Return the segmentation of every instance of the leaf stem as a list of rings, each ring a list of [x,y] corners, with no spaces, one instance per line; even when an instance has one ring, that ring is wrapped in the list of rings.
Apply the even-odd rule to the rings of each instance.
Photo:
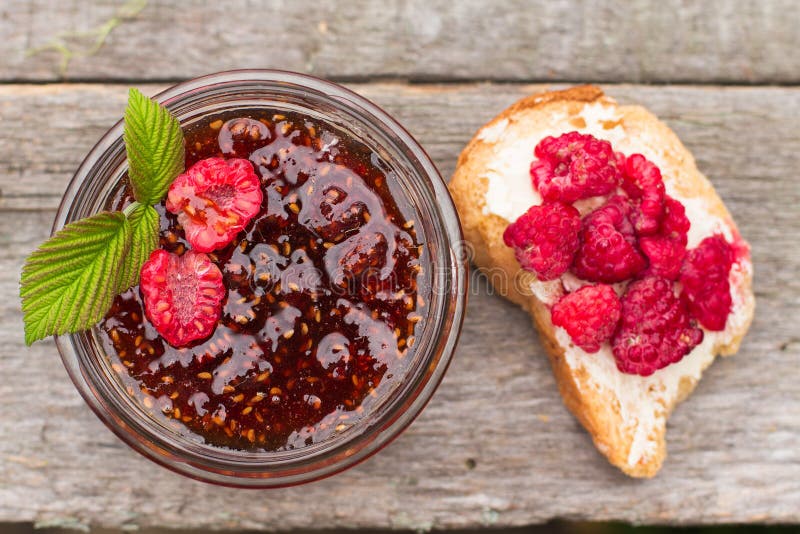
[[[135,210],[140,204],[138,201],[133,201],[130,205],[126,206],[123,210],[124,215],[128,218],[129,218],[131,212]]]

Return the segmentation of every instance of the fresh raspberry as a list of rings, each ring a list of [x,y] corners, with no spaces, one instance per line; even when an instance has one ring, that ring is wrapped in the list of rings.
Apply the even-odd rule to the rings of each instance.
[[[691,320],[684,301],[676,296],[673,282],[659,277],[647,277],[631,283],[622,299],[622,317],[619,327],[612,340],[613,352],[619,371],[648,377],[657,370],[679,361],[703,340],[703,331],[695,326]]]
[[[206,338],[213,332],[221,314],[223,300],[226,294],[221,271],[205,254],[190,250],[181,256],[157,248],[141,268],[140,288],[143,298],[147,317],[162,337],[173,346],[178,347],[184,346],[193,341]]]
[[[684,296],[691,312],[706,329],[717,331],[724,330],[727,319],[732,307],[730,290],[729,275],[735,256],[734,248],[721,236],[715,235],[704,239],[696,248],[688,251],[680,276]]]
[[[632,208],[628,199],[619,195],[614,195],[602,206],[584,217],[580,234],[580,245],[573,266],[573,272],[579,277],[592,282],[614,283],[626,280],[634,276],[647,266],[647,262],[637,248],[635,234],[630,218]]]
[[[649,267],[644,271],[644,275],[658,276],[672,280],[677,280],[680,274],[681,266],[686,253],[687,234],[691,224],[685,214],[685,209],[682,203],[666,195],[664,205],[664,214],[658,232],[654,235],[639,238],[639,246],[649,260]]]
[[[550,280],[558,278],[569,268],[579,244],[578,235],[581,223],[579,212],[572,206],[559,202],[545,202],[544,204],[532,207],[524,214],[506,228],[503,237],[506,246],[513,248],[517,259],[523,269],[535,272],[540,280]]]
[[[178,215],[178,221],[183,228],[187,239],[194,249],[201,252],[210,252],[229,244],[233,239],[259,211],[263,196],[258,176],[254,172],[252,164],[246,159],[225,159],[213,157],[199,161],[175,179],[169,190],[166,202],[167,210]]]
[[[620,172],[624,172],[624,169],[626,160],[626,156],[621,152],[615,152],[614,155],[617,168],[620,169]]]
[[[622,187],[635,204],[636,208],[632,213],[631,219],[638,235],[649,235],[658,231],[664,208],[665,190],[660,170],[656,165],[648,160],[642,154],[632,154],[625,159],[625,164],[623,168],[623,176]]]
[[[594,286],[586,285],[577,290],[562,297],[552,308],[552,321],[554,325],[564,328],[577,346],[588,352],[597,352],[603,342],[611,339],[621,315],[621,305],[620,300],[611,286],[601,284]]]
[[[569,203],[579,199],[608,194],[616,188],[621,179],[621,173],[616,164],[616,157],[609,142],[576,132],[570,132],[555,138],[548,136],[541,140],[537,145],[534,152],[537,159],[531,164],[530,172],[534,186],[545,200],[558,201]]]

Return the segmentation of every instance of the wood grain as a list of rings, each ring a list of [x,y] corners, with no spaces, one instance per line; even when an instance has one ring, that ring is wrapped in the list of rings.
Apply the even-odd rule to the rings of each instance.
[[[800,343],[796,323],[800,299],[799,190],[796,171],[800,166],[800,90],[792,88],[730,88],[607,86],[607,91],[621,100],[643,102],[674,127],[697,157],[700,168],[711,177],[753,247],[759,311],[739,354],[712,365],[695,393],[670,419],[668,434],[669,456],[659,477],[648,481],[629,480],[605,462],[561,403],[544,354],[525,313],[490,293],[483,280],[476,279],[459,347],[445,381],[424,413],[396,442],[367,462],[333,478],[298,488],[260,492],[219,488],[184,479],[146,461],[118,441],[84,405],[63,370],[52,340],[24,348],[17,290],[18,271],[25,255],[47,235],[58,198],[81,157],[122,112],[125,86],[9,85],[0,87],[0,117],[6,130],[0,138],[0,363],[4,378],[0,383],[0,520],[132,528],[157,526],[286,530],[294,528],[404,528],[417,529],[523,525],[557,518],[630,521],[640,523],[800,522],[800,383],[797,378]],[[364,84],[352,86],[393,113],[427,148],[445,175],[451,173],[458,152],[478,126],[534,86],[514,85],[411,86],[388,84]]]
[[[715,87],[681,86],[651,87],[624,85],[605,85],[606,89],[621,101],[642,103],[668,122],[695,154],[701,169],[713,178],[731,181],[730,194],[740,194],[742,202],[757,189],[774,192],[781,198],[796,199],[797,189],[791,177],[800,160],[795,148],[800,146],[800,91],[793,88],[765,87]],[[70,84],[20,85],[0,85],[0,117],[7,126],[0,138],[0,209],[56,208],[70,178],[92,146],[123,115],[128,86],[104,84]],[[457,154],[480,126],[509,104],[527,94],[559,85],[481,84],[409,85],[388,83],[348,84],[353,89],[379,104],[401,121],[428,151],[445,177],[452,175]],[[146,94],[154,94],[165,86],[137,84]],[[722,181],[718,186],[725,199],[729,182]],[[751,146],[766,147],[762,150],[750,150]],[[770,188],[761,188],[765,181]]]
[[[257,3],[241,0],[221,2],[151,0],[143,11],[115,28],[96,55],[74,58],[65,74],[68,80],[176,80],[233,68],[281,68],[341,79],[398,78],[414,80],[462,80],[652,82],[797,83],[800,79],[800,33],[796,30],[799,6],[794,0],[684,2],[680,0],[651,1],[539,0],[466,1],[432,0],[353,1],[273,0]],[[0,10],[0,79],[19,81],[50,81],[61,79],[59,53],[51,51],[30,56],[26,53],[53,42],[60,32],[91,31],[115,16],[123,0],[5,0]],[[92,37],[65,39],[76,50],[91,48]]]

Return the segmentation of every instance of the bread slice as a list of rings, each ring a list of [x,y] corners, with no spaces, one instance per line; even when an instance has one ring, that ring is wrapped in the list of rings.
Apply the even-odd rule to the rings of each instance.
[[[590,433],[598,450],[625,473],[634,477],[651,477],[658,472],[666,456],[665,438],[666,420],[676,404],[688,396],[717,354],[727,355],[736,353],[754,315],[754,297],[751,289],[752,267],[749,257],[735,264],[731,272],[731,289],[734,307],[723,332],[704,332],[704,341],[679,362],[646,377],[618,372],[608,343],[596,354],[588,354],[573,345],[566,331],[552,325],[549,308],[569,286],[582,283],[569,273],[558,280],[542,283],[531,273],[521,270],[512,250],[504,245],[502,235],[508,224],[541,200],[531,184],[529,169],[535,145],[547,135],[558,135],[575,130],[609,140],[615,149],[627,154],[640,153],[660,167],[668,194],[684,203],[691,225],[688,248],[695,247],[704,237],[721,232],[731,243],[738,233],[732,218],[709,182],[697,169],[693,158],[672,131],[642,106],[620,106],[595,86],[582,86],[564,90],[533,95],[518,101],[480,129],[461,154],[450,186],[468,243],[472,246],[474,263],[478,268],[491,270],[491,279],[497,282],[500,271],[508,282],[507,287],[495,287],[498,292],[530,312],[550,359],[565,404]],[[593,198],[575,204],[582,213],[593,207]]]

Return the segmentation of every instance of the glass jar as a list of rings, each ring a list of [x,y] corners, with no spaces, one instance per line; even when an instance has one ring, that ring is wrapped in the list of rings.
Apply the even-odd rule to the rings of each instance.
[[[400,185],[419,215],[430,264],[427,268],[431,290],[426,322],[404,376],[356,423],[346,430],[318,443],[289,451],[243,451],[216,447],[179,433],[156,420],[124,389],[99,342],[96,329],[57,337],[56,344],[68,373],[86,402],[104,423],[127,444],[150,459],[177,472],[204,481],[239,487],[277,487],[303,483],[336,473],[363,460],[389,443],[419,414],[442,379],[455,348],[466,303],[466,261],[461,250],[462,238],[457,214],[445,184],[429,157],[403,127],[377,106],[339,85],[309,76],[280,71],[246,70],[213,74],[179,84],[155,96],[186,126],[211,113],[264,106],[307,114],[342,129],[385,156],[400,179]],[[108,208],[123,190],[127,164],[120,120],[92,149],[70,182],[57,213],[53,232],[67,223]]]

